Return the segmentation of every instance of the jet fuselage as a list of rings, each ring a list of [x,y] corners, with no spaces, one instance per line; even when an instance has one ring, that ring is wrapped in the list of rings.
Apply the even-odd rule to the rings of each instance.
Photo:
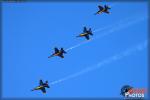
[[[34,89],[37,90],[42,90],[40,89],[44,88],[49,86],[47,84],[43,84],[45,85],[38,86]]]
[[[85,36],[89,34],[90,33],[85,32],[87,33],[82,33],[78,36]]]
[[[39,86],[34,89],[36,90],[40,90],[45,87],[43,86]]]
[[[62,52],[58,52],[58,53],[52,55],[57,56],[58,56],[62,54]]]
[[[105,9],[101,10],[96,13],[99,14],[106,11]]]

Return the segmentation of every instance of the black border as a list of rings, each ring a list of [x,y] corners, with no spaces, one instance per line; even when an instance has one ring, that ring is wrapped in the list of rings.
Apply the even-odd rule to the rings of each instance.
[[[146,99],[137,99],[140,100],[150,100],[150,76],[149,78],[150,74],[149,72],[150,70],[150,66],[149,66],[150,64],[149,59],[150,55],[149,50],[150,50],[149,46],[150,40],[149,42],[150,34],[150,27],[149,29],[150,25],[150,0],[0,0],[0,48],[1,46],[0,51],[0,73],[1,71],[0,78],[0,100],[81,100],[79,99],[84,100],[126,100],[122,98],[123,99],[119,98],[75,98],[77,97],[73,98],[2,98],[2,4],[5,3],[22,3],[33,2],[37,3],[44,2],[133,2],[131,3],[136,2],[147,2],[148,6],[148,88],[147,90],[148,94],[148,98]],[[129,98],[128,100],[130,100]],[[135,98],[134,100],[136,100]]]
[[[1,0],[1,2],[147,2],[150,0]]]
[[[148,38],[147,36],[148,40],[148,59],[147,57],[148,63],[148,73],[147,71],[148,75],[148,80],[147,78],[148,82],[148,90],[147,88],[148,96],[148,100],[150,100],[150,71],[149,73],[150,69],[150,62],[149,61],[150,57],[149,59],[150,55],[149,51],[150,49],[150,45],[149,47],[150,39],[150,27],[149,29],[150,25],[150,1],[149,0],[147,1],[148,3]]]
[[[0,100],[2,97],[2,3],[0,1],[0,73],[1,71],[0,78]]]
[[[12,3],[14,2],[17,3],[15,2],[19,3],[23,3],[32,2],[36,3],[41,2],[84,2],[82,3],[87,2],[101,2],[99,3],[104,2],[149,2],[149,0],[0,0],[0,2],[7,3],[5,2],[9,3],[7,2]]]

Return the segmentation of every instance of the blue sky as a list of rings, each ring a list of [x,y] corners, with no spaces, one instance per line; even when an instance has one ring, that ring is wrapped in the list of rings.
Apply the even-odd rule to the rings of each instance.
[[[31,89],[38,85],[40,78],[44,81],[48,80],[50,83],[68,76],[80,71],[103,60],[138,44],[147,39],[148,28],[146,19],[106,35],[100,38],[96,38],[103,34],[112,29],[117,29],[121,26],[123,26],[132,21],[148,16],[147,2],[135,2],[107,2],[103,3],[97,2],[51,2],[41,3],[30,2],[26,3],[3,3],[3,11],[2,15],[3,21],[3,29],[2,27],[3,35],[3,43],[2,47],[3,53],[3,97],[42,97],[40,98],[50,97],[120,97],[120,90],[122,86],[127,84],[134,87],[147,88],[147,49],[140,51],[116,61],[103,65],[103,69],[97,69],[70,79],[64,81],[57,84],[51,85],[51,89],[47,89],[47,94],[44,95],[39,91],[30,92]],[[110,25],[114,26],[112,28],[108,28],[102,31],[98,31],[94,33],[93,40],[87,43],[68,51],[64,59],[56,57],[48,59],[48,56],[53,53],[53,47],[63,47],[66,49],[81,43],[86,40],[83,38],[76,38],[76,36],[82,32],[84,26],[91,27],[93,31],[99,29],[109,26]],[[93,14],[98,10],[97,6],[100,4],[105,4],[112,5],[109,16],[108,14],[95,15]],[[114,24],[121,21],[123,22],[118,26]]]

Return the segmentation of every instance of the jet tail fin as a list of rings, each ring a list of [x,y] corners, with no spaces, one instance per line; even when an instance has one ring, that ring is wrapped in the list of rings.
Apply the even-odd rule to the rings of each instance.
[[[62,47],[61,50],[63,53],[67,53]]]
[[[93,35],[91,28],[89,30],[89,34],[92,35]]]
[[[48,84],[48,81],[45,82]]]
[[[48,85],[48,81],[45,82],[47,85],[46,87],[49,88],[51,87]]]
[[[105,5],[105,9],[111,9],[109,6]]]
[[[107,6],[108,9],[111,9],[111,7]]]

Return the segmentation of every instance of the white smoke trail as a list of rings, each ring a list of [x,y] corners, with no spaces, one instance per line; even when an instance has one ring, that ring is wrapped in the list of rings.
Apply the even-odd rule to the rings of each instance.
[[[80,43],[69,48],[64,51],[68,51],[78,47],[91,41],[92,40],[86,40],[88,41],[84,41]]]
[[[143,18],[143,16],[141,17],[136,18],[138,17],[136,16],[131,16],[133,17],[129,17],[125,19],[121,20],[116,23],[103,27],[97,29],[93,31],[94,33],[97,32],[107,30],[111,28],[113,28],[120,25],[121,24],[125,24],[127,22],[134,21],[136,19]]]
[[[97,29],[92,32],[96,33],[94,32],[104,31],[114,27],[114,26],[119,25],[124,22],[126,22],[130,19],[132,18],[131,16],[131,18],[127,18],[123,20],[121,20],[116,23],[103,27]],[[135,18],[135,17],[134,16],[134,18]]]
[[[120,20],[120,23],[115,25],[114,27],[107,31],[102,33],[102,34],[99,35],[92,39],[90,40],[96,40],[97,39],[105,36],[115,32],[128,27],[132,25],[137,24],[137,23],[145,20],[146,19],[148,18],[146,17],[142,17],[138,18],[133,18],[132,20],[132,18],[125,21],[123,21],[121,22]]]
[[[68,80],[74,78],[78,77],[79,76],[94,70],[104,67],[104,65],[108,64],[121,59],[132,54],[142,50],[147,47],[148,43],[148,42],[146,39],[145,41],[137,45],[127,49],[127,50],[124,51],[120,53],[110,57],[102,61],[101,61],[95,65],[88,67],[78,72],[63,78],[52,82],[51,81],[50,85],[54,85]]]
[[[148,17],[141,17],[137,18],[137,16],[135,17],[136,16],[128,18],[127,18],[124,20],[119,21],[119,22],[112,25],[107,26],[99,29],[94,30],[93,32],[97,32],[105,30],[104,32],[103,32],[99,35],[94,38],[87,41],[84,41],[71,47],[65,50],[67,51],[71,50],[80,46],[89,42],[93,40],[95,40],[101,37],[103,37],[110,34],[111,33],[115,33],[113,32],[118,31],[122,29],[130,26],[142,21],[146,19]]]

